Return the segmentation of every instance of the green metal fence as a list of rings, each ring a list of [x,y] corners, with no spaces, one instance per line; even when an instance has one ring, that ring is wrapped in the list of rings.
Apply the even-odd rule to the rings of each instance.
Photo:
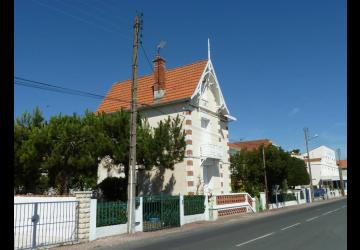
[[[114,225],[127,223],[127,204],[126,202],[118,201],[114,201],[112,202],[98,202],[97,205],[97,215],[96,226],[98,227]],[[136,208],[139,206],[140,202],[139,198],[137,196],[136,201]]]
[[[189,215],[200,214],[204,213],[205,209],[205,203],[204,205],[205,200],[205,196],[203,195],[185,195],[184,198],[184,215]]]
[[[116,202],[101,202],[97,203],[97,215],[96,226],[99,227],[112,225],[123,224],[127,223],[127,203],[119,201],[114,201]]]
[[[180,211],[179,196],[158,195],[154,196],[143,196],[143,232],[158,230],[171,227],[176,227],[180,226]]]

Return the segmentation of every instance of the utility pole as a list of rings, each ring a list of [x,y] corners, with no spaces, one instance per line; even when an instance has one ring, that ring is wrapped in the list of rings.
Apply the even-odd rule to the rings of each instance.
[[[136,177],[135,173],[136,169],[136,138],[137,104],[137,98],[136,100],[137,92],[138,56],[138,39],[140,24],[138,15],[135,17],[134,32],[134,38],[132,60],[132,74],[131,97],[131,117],[130,140],[130,148],[129,165],[128,188],[128,194],[127,213],[128,217],[127,232],[131,234],[135,233],[135,199]]]
[[[342,170],[340,164],[341,155],[340,148],[338,148],[337,151],[338,155],[338,159],[339,163],[338,167],[340,180],[340,184],[342,196],[345,196],[344,187],[343,181]]]
[[[266,169],[265,158],[264,147],[265,147],[263,144],[262,149],[263,162],[264,170],[264,174],[265,186],[265,190],[266,204],[266,208],[268,211],[269,207],[269,202],[268,191],[267,180]]]
[[[309,136],[308,133],[308,128],[304,128],[305,138],[306,147],[307,151],[307,159],[309,172],[310,178],[310,194],[311,202],[315,201],[313,199],[313,196],[314,198],[313,193],[312,176],[310,160],[308,145]]]

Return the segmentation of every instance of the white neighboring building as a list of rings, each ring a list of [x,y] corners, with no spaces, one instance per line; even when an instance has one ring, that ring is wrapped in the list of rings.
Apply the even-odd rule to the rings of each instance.
[[[151,127],[155,127],[162,120],[180,115],[183,122],[183,128],[186,133],[186,148],[184,161],[175,165],[173,170],[161,172],[157,169],[139,173],[137,179],[139,194],[155,194],[161,192],[172,194],[184,194],[209,193],[216,194],[229,193],[231,189],[231,183],[229,165],[228,122],[237,120],[231,116],[224,99],[210,56],[210,49],[207,60],[198,61],[194,63],[166,70],[165,60],[158,55],[154,61],[154,73],[139,77],[137,85],[137,100],[140,105],[138,110],[142,117],[146,117]],[[123,108],[129,110],[131,94],[131,80],[114,83],[107,95],[98,108],[97,112],[113,113]],[[99,181],[108,176],[119,176],[119,174],[107,170],[103,161],[99,166],[98,173]],[[120,102],[115,99],[124,100],[124,102]]]
[[[339,177],[339,171],[336,159],[335,151],[327,146],[322,145],[322,146],[316,148],[309,151],[310,161],[312,176],[312,184],[315,186],[320,187],[318,186],[325,187],[331,186],[337,188]],[[306,162],[306,166],[308,166],[307,153],[302,154],[297,156],[293,154],[293,156],[304,160]]]

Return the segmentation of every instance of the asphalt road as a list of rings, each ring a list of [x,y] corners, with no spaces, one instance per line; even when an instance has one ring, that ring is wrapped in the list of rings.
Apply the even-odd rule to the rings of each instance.
[[[202,250],[219,249],[231,249],[248,250],[252,249],[261,250],[271,250],[294,249],[309,250],[313,249],[320,250],[338,250],[347,249],[347,199],[342,199],[330,203],[326,203],[316,206],[295,210],[286,211],[275,215],[247,220],[208,227],[202,230],[183,232],[156,238],[149,239],[124,245],[116,245],[96,248],[105,250],[126,249],[145,249],[149,250],[170,249]]]

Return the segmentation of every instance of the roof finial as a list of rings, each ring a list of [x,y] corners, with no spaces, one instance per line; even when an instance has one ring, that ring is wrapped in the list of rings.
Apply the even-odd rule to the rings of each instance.
[[[208,37],[208,60],[210,60],[210,40]]]

